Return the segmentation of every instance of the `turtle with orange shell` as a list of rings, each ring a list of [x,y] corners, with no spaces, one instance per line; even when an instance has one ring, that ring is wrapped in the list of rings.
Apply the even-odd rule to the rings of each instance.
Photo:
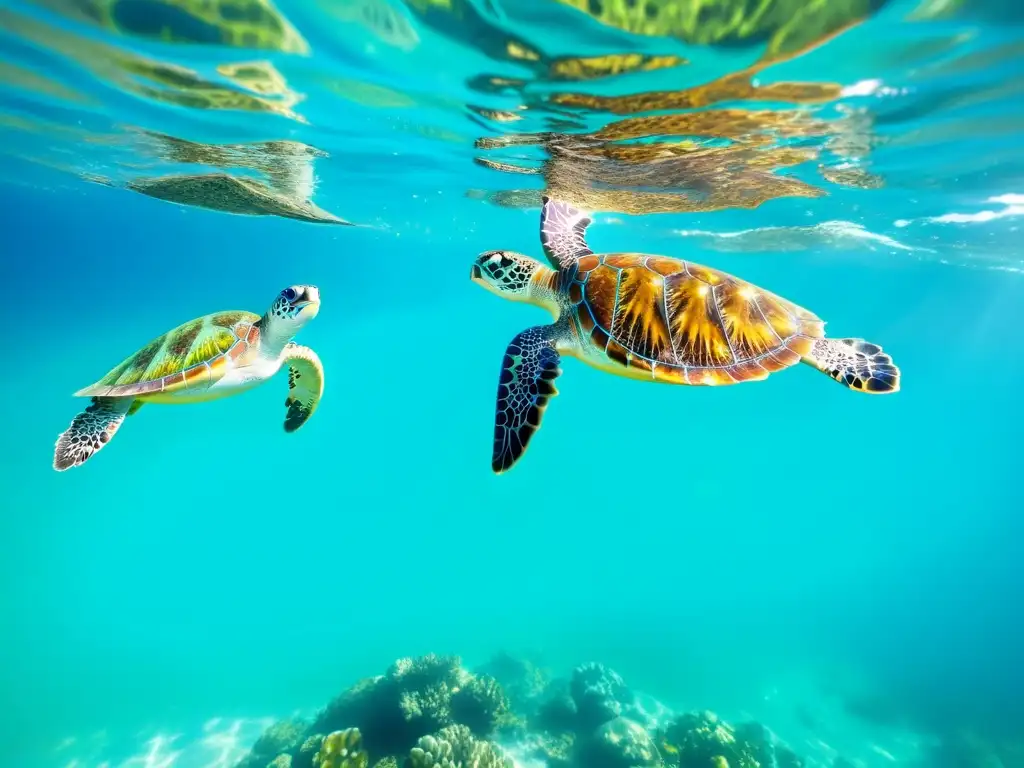
[[[896,393],[900,388],[900,371],[881,347],[859,338],[825,338],[823,321],[806,309],[722,271],[670,257],[637,253],[595,254],[587,244],[586,232],[593,219],[570,205],[544,197],[541,218],[541,239],[548,265],[512,251],[487,251],[478,256],[471,269],[472,280],[503,297],[544,307],[552,313],[555,322],[523,330],[509,342],[502,364],[496,402],[492,468],[497,474],[508,470],[522,457],[553,394],[563,355],[569,355],[605,372],[640,380],[689,385],[723,385],[762,380],[774,372],[804,362],[854,391],[873,394]]]
[[[296,285],[283,289],[263,316],[244,311],[224,311],[197,318],[155,338],[92,385],[76,392],[75,396],[91,398],[91,404],[78,414],[56,442],[53,467],[60,472],[83,463],[109,443],[127,416],[133,414],[145,403],[180,404],[214,400],[242,393],[273,377],[283,365],[289,368],[289,386],[284,423],[286,432],[294,432],[310,418],[321,398],[324,385],[323,367],[315,351],[291,341],[293,336],[320,311],[320,291],[313,285]]]

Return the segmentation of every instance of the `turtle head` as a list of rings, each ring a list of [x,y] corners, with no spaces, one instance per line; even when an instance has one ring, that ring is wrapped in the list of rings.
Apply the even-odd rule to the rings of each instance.
[[[306,323],[317,315],[320,307],[320,297],[318,287],[311,285],[293,285],[281,291],[263,317],[264,334],[268,332],[273,336],[290,340]]]
[[[471,280],[488,290],[513,301],[535,301],[536,278],[546,268],[537,261],[519,253],[498,250],[484,252],[477,257],[471,268]]]

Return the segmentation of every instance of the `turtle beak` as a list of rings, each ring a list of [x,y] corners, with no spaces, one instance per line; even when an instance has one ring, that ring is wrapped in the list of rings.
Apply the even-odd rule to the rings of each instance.
[[[315,304],[319,305],[320,301],[320,296],[319,289],[315,286],[306,286],[302,298],[306,304]]]
[[[317,314],[320,304],[320,295],[317,286],[305,286],[301,292],[291,304],[298,312],[308,315],[313,316]]]
[[[478,281],[482,279],[482,274],[479,264],[473,263],[471,270],[471,280]]]

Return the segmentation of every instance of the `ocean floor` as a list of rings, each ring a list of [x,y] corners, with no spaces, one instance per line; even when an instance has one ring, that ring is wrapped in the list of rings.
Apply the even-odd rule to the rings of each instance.
[[[136,734],[130,739],[105,733],[67,739],[55,749],[53,765],[74,768],[651,768],[867,768],[898,765],[925,768],[1011,768],[993,755],[965,757],[964,744],[944,745],[918,735],[867,724],[825,701],[809,702],[805,691],[773,689],[752,710],[717,714],[706,710],[683,710],[630,687],[615,671],[593,661],[571,669],[551,671],[532,661],[501,653],[471,671],[457,657],[432,655],[401,659],[379,674],[355,682],[325,706],[275,717],[211,718],[188,732]]]

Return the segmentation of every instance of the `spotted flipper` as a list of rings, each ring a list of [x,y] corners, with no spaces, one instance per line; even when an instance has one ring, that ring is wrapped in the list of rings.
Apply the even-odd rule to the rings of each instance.
[[[553,382],[561,374],[559,353],[556,348],[551,326],[539,326],[522,331],[509,344],[503,359],[497,395],[492,463],[492,470],[499,474],[508,470],[523,456],[532,436],[539,427],[549,399],[558,393]]]
[[[296,431],[310,418],[317,407],[324,389],[324,374],[322,364],[314,351],[307,347],[290,342],[284,350],[283,361],[289,367],[289,393],[285,402],[287,409],[284,425],[285,431],[290,433]]]
[[[131,398],[117,398],[93,397],[91,404],[74,418],[69,428],[58,437],[54,453],[53,468],[59,472],[82,464],[107,444],[118,430],[126,416],[137,411],[142,403]]]
[[[544,250],[553,267],[557,269],[571,267],[580,258],[592,253],[585,239],[586,228],[593,222],[590,217],[566,203],[553,200],[544,195],[541,219],[541,239]]]
[[[901,372],[888,354],[884,353],[881,347],[861,339],[854,338],[836,339],[823,338],[816,340],[810,352],[803,360],[848,388],[870,394],[886,394],[899,392]]]

